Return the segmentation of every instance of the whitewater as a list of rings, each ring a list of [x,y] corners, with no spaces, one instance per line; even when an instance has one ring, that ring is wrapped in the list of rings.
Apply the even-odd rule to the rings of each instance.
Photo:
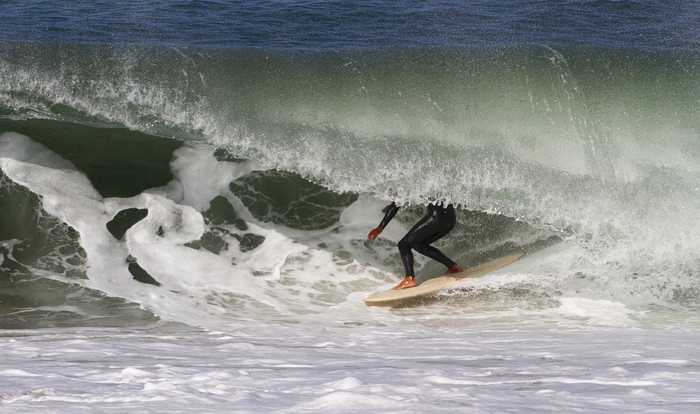
[[[459,2],[343,4],[299,1],[282,4],[169,1],[142,3],[123,1],[93,3],[108,14],[41,1],[11,2],[0,12],[0,213],[0,413],[136,412],[337,413],[630,412],[691,413],[700,411],[700,270],[700,61],[695,9],[683,7],[672,12],[661,2],[594,2],[561,4],[478,2],[468,8]],[[465,267],[513,253],[525,253],[517,263],[409,307],[367,308],[362,299],[397,283],[403,271],[395,244],[421,216],[427,203],[439,200],[456,205],[458,226],[436,245]],[[377,241],[366,240],[391,200],[403,208]],[[443,273],[444,267],[417,254],[418,281]]]

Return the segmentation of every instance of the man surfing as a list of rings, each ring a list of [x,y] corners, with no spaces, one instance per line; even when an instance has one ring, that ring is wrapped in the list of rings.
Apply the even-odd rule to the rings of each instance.
[[[412,249],[445,265],[448,273],[457,273],[464,270],[431,244],[448,234],[454,227],[456,223],[456,217],[455,210],[452,204],[445,206],[434,204],[429,204],[424,217],[418,221],[398,243],[398,247],[405,270],[405,278],[393,289],[403,289],[417,286],[414,270],[414,261]],[[396,214],[400,208],[393,202],[382,210],[385,214],[379,225],[368,233],[368,240],[375,240]]]

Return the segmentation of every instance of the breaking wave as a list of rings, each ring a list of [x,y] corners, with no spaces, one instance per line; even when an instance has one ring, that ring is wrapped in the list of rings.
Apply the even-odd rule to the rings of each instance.
[[[283,53],[279,51],[109,47],[3,43],[0,47],[0,133],[0,201],[5,212],[0,230],[6,288],[0,305],[7,308],[6,322],[40,324],[60,306],[71,323],[115,323],[113,319],[149,321],[156,317],[198,324],[209,319],[231,324],[238,318],[297,319],[338,308],[361,319],[360,297],[392,281],[401,268],[393,245],[430,200],[443,199],[459,205],[460,225],[440,246],[467,265],[518,249],[531,254],[513,273],[455,293],[459,299],[505,297],[506,308],[516,304],[547,308],[570,296],[617,301],[632,306],[694,309],[697,305],[700,235],[700,141],[698,57],[692,54],[578,48],[402,49],[345,52]],[[390,199],[409,206],[378,243],[366,243],[365,234],[378,221],[382,204]],[[131,255],[152,279],[139,280],[125,260]],[[420,270],[425,276],[442,270],[428,263]],[[50,298],[40,295],[48,283],[58,292]],[[108,227],[123,227],[119,238]]]

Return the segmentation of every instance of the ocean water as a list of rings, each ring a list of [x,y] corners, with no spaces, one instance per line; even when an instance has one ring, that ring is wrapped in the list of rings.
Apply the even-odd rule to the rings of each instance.
[[[10,0],[0,4],[0,402],[0,412],[383,412],[699,412],[700,376],[700,138],[700,8],[693,2],[583,1],[456,2],[218,1],[116,1],[70,2]],[[363,298],[395,284],[403,272],[395,244],[435,199],[458,206],[458,226],[436,245],[465,267],[517,251],[526,253],[516,264],[407,308],[367,308]],[[365,240],[390,200],[405,206],[378,240]],[[442,266],[417,255],[419,280],[443,273]],[[147,276],[133,271],[134,259]]]

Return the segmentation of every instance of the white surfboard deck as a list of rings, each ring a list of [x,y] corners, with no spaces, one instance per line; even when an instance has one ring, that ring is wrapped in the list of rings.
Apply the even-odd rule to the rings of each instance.
[[[417,299],[431,296],[442,290],[450,288],[457,285],[466,278],[473,278],[480,277],[507,266],[511,264],[523,256],[521,253],[517,253],[498,258],[467,269],[459,273],[445,275],[427,280],[417,286],[412,288],[395,290],[394,289],[378,292],[371,295],[365,299],[365,303],[369,306],[396,306]]]

